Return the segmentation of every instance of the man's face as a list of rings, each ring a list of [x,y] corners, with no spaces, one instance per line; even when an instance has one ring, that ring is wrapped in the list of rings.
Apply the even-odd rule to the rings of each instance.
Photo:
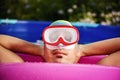
[[[77,43],[79,39],[79,30],[78,32],[77,28],[74,27],[70,25],[71,26],[67,25],[62,25],[62,24],[60,25],[48,26],[48,27],[44,29],[42,36],[43,36],[43,40],[45,45],[44,46],[44,59],[47,61],[45,62],[61,63],[77,63],[77,62],[79,58],[79,49]]]
[[[59,48],[61,49],[56,49],[52,50],[47,48],[45,44],[44,49],[44,57],[46,61],[47,62],[60,63],[70,63],[68,64],[73,63],[77,63],[79,59],[79,50],[78,45],[75,45],[74,48],[69,49]]]

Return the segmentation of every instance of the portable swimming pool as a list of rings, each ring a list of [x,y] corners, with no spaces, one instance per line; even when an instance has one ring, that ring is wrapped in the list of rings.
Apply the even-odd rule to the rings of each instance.
[[[49,63],[44,63],[43,59],[38,56],[36,56],[21,54],[19,52],[19,55],[27,62],[23,63],[16,63],[4,64],[0,64],[0,80],[60,80],[74,80],[72,79],[77,80],[120,80],[120,67],[110,66],[97,65],[96,63],[106,55],[98,56],[96,56],[82,57],[78,64],[67,64]],[[0,27],[0,34],[2,34],[11,35],[31,42],[36,42],[37,40],[41,40],[41,34],[43,29],[51,23],[52,22],[42,21],[17,21],[8,23],[1,22]],[[77,27],[80,32],[80,38],[79,43],[83,43],[84,44],[93,42],[110,38],[119,37],[120,37],[120,27],[114,26],[105,26],[97,24],[91,25],[93,24],[86,24],[76,23],[72,23],[73,25]]]
[[[44,28],[50,24],[52,22],[46,21],[18,21],[14,20],[12,21],[6,20],[8,21],[0,21],[0,34],[5,34],[17,37],[31,42],[36,42],[36,40],[40,40],[42,39],[41,34]],[[120,26],[111,26],[96,24],[90,24],[75,22],[70,22],[74,25],[72,26],[76,26],[80,32],[80,38],[79,43],[89,43],[101,40],[107,39],[109,38],[120,37]]]

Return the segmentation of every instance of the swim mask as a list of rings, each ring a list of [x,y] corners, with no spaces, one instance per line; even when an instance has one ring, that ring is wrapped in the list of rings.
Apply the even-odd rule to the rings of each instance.
[[[79,33],[77,29],[75,27],[71,26],[61,25],[57,25],[59,26],[49,26],[46,28],[44,30],[42,35],[44,43],[52,46],[57,46],[61,44],[62,45],[66,46],[74,44],[78,42],[79,38]]]
[[[52,49],[64,48],[68,49],[72,47],[78,42],[79,38],[79,31],[76,29],[78,28],[76,28],[71,25],[65,25],[67,24],[63,25],[65,24],[61,25],[63,24],[58,24],[58,22],[61,23],[59,22],[63,22],[67,23],[64,21],[58,21],[57,24],[53,25],[51,25],[45,28],[42,35],[43,40],[47,47],[47,48]]]

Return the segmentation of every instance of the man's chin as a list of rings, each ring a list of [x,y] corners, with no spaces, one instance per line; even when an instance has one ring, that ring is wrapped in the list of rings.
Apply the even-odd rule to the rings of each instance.
[[[69,64],[73,64],[72,63],[63,59],[59,58],[60,59],[55,59],[54,62],[57,63]]]

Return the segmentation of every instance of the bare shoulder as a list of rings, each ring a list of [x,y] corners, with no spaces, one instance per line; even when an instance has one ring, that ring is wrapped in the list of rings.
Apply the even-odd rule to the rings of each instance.
[[[114,52],[118,50],[120,50],[120,44],[119,46],[120,42],[120,38],[110,38],[112,39],[108,39],[95,42],[89,44],[79,45],[80,49],[82,49],[83,53],[86,55],[94,55],[105,54],[109,54]]]

